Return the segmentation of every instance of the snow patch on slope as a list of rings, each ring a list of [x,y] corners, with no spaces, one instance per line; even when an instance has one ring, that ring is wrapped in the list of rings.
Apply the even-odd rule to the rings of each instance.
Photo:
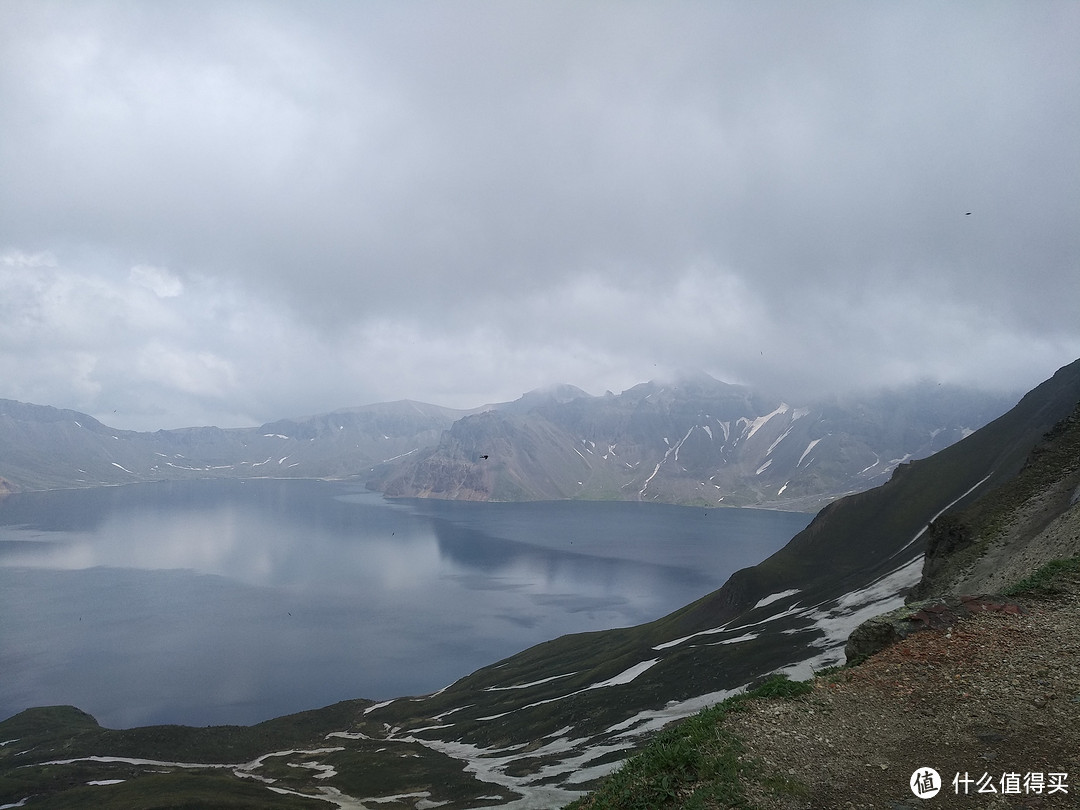
[[[751,608],[751,610],[763,607],[785,597],[799,593],[800,589],[796,588],[786,590],[772,594],[761,599]]]
[[[676,461],[678,460],[678,450],[686,440],[695,428],[691,427],[687,432],[682,439],[677,442],[674,446],[670,446],[670,442],[668,438],[664,436],[664,440],[669,446],[663,458],[655,466],[653,471],[645,481],[642,487],[639,491],[639,497],[644,497],[647,486],[659,471],[661,466],[671,457],[673,453]]]
[[[781,403],[778,407],[768,414],[755,419],[749,423],[750,427],[749,431],[745,437],[747,441],[762,427],[766,424],[775,416],[787,413],[790,409],[786,403]]]
[[[800,457],[796,465],[796,468],[800,467],[806,457],[822,439],[815,439],[810,441],[808,445]]]
[[[822,651],[817,655],[779,670],[793,679],[802,680],[812,677],[815,671],[842,662],[844,658],[843,648],[852,631],[866,620],[904,605],[904,594],[920,580],[924,555],[919,555],[864,587],[852,591],[836,600],[831,608],[821,609],[819,605],[804,615],[812,621],[812,627],[823,634],[811,644]]]

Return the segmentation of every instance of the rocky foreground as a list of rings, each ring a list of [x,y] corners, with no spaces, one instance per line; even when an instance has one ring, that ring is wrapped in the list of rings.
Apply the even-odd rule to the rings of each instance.
[[[919,631],[853,669],[816,679],[813,692],[797,701],[757,701],[745,712],[730,716],[730,727],[745,743],[747,757],[758,757],[799,786],[787,795],[773,793],[758,785],[750,785],[751,801],[762,810],[827,807],[889,808],[923,806],[908,784],[916,769],[935,768],[944,782],[936,803],[951,807],[1064,807],[1080,805],[1080,579],[1074,576],[1066,590],[1054,596],[1030,596],[1017,599],[1024,612],[985,611],[945,628]]]

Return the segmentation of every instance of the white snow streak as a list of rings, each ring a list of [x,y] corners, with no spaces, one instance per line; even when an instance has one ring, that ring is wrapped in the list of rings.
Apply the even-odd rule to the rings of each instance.
[[[728,639],[725,639],[717,642],[713,642],[708,646],[715,646],[739,643],[755,639],[759,637],[760,633],[749,633]]]
[[[510,776],[505,770],[518,759],[518,755],[498,756],[518,748],[498,749],[485,749],[471,744],[409,737],[404,737],[396,741],[417,743],[450,757],[466,763],[465,771],[473,773],[479,781],[496,784],[524,795],[522,799],[500,806],[500,810],[538,810],[542,808],[561,807],[580,796],[580,792],[569,791],[550,785],[535,785],[530,783],[539,779],[539,773],[528,776]],[[588,753],[596,752],[591,758],[595,758],[603,753],[598,749],[590,749]],[[564,770],[573,770],[572,765]],[[548,766],[547,770],[558,766]]]
[[[639,491],[639,496],[643,497],[646,489],[648,485],[658,472],[663,462],[663,460],[655,465],[653,472],[650,474]],[[665,453],[665,461],[667,457]]]
[[[770,421],[774,416],[787,413],[790,407],[785,403],[781,403],[776,409],[768,414],[757,418],[750,422],[750,430],[744,439],[748,440],[762,427]]]
[[[785,597],[799,593],[801,589],[795,588],[772,594],[763,598],[756,603],[751,610],[765,606]]]
[[[483,691],[501,691],[523,689],[543,684],[555,680],[572,676],[577,673],[577,671],[569,673],[548,677],[537,681],[509,686],[498,687],[494,686],[485,688]]]
[[[641,674],[659,662],[660,659],[653,659],[640,663],[609,679],[589,686],[583,691],[630,683]]]
[[[678,442],[674,448],[674,460],[678,462],[678,456],[679,450],[683,444],[691,434],[696,428],[696,426],[692,426],[687,432],[682,439]]]
[[[782,442],[791,432],[794,426],[791,425],[770,445],[765,454],[766,456],[770,455],[780,442]]]
[[[796,466],[797,468],[801,466],[803,461],[806,457],[822,439],[814,439],[809,443],[807,447],[802,454]]]
[[[521,708],[527,709],[565,699],[595,689],[627,684],[660,661],[660,659],[653,659],[635,665],[613,677],[604,681],[592,684],[584,688],[568,694],[535,702]]]
[[[843,660],[842,647],[854,629],[868,619],[902,606],[905,600],[901,594],[916,584],[921,577],[923,554],[891,571],[864,587],[848,593],[838,599],[830,609],[822,610],[815,608],[805,615],[815,623],[811,625],[823,633],[823,637],[814,641],[812,645],[822,650],[819,654],[780,670],[794,679],[805,679],[811,677],[815,670]]]
[[[676,646],[696,637],[705,635],[716,634],[727,631],[726,624],[718,627],[696,632],[692,634],[659,644],[651,648],[655,651],[658,651]]]
[[[110,756],[96,756],[91,756],[49,761],[38,764],[41,765],[65,765],[82,762],[116,763],[123,764],[168,767],[191,769],[207,768],[230,769],[241,768],[245,766],[237,764],[183,763],[185,762],[165,761],[137,758]]]
[[[662,464],[668,460],[672,453],[675,453],[675,460],[678,461],[678,450],[695,428],[691,427],[680,441],[675,445],[669,447],[661,461],[657,463],[653,471],[645,481],[639,493],[639,497],[644,497],[645,491],[648,485],[658,472]],[[664,441],[670,445],[669,439],[665,436]]]
[[[717,691],[679,702],[669,702],[664,708],[657,710],[646,710],[608,728],[605,733],[623,732],[618,736],[639,736],[660,729],[672,721],[697,713],[703,708],[717,704],[729,697],[745,690],[745,686],[734,689]]]
[[[859,471],[858,475],[861,475],[872,469],[877,466],[880,462],[880,458],[877,458],[874,463],[866,467]]]
[[[945,512],[961,500],[966,497],[988,480],[993,473],[990,473],[961,495],[952,501],[940,510],[903,546],[891,555],[890,558],[902,552],[913,544],[929,529],[930,525],[936,520]]]

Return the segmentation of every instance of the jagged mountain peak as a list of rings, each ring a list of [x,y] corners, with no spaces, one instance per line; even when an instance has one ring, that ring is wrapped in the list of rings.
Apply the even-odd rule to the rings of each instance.
[[[668,374],[658,376],[649,382],[665,387],[680,389],[693,389],[720,390],[746,387],[719,379],[700,369],[692,368],[679,368]]]
[[[931,410],[901,397],[898,404],[886,398],[820,407],[810,403],[794,404],[696,372],[665,383],[653,380],[612,396],[592,397],[573,387],[561,387],[563,401],[550,391],[529,393],[517,401],[459,421],[443,436],[440,444],[378,471],[372,485],[390,495],[505,500],[584,498],[653,500],[700,505],[750,505],[803,510],[816,509],[833,498],[881,484],[901,462],[925,456],[951,443],[1005,410],[1011,402],[1003,400],[945,400]]]
[[[578,387],[570,384],[553,384],[528,391],[516,400],[506,403],[489,406],[489,409],[507,412],[524,413],[540,407],[564,404],[578,399],[593,398],[590,394]]]
[[[0,474],[22,489],[98,485],[178,477],[273,476],[359,477],[386,494],[509,500],[577,498],[631,500],[812,510],[843,494],[872,487],[885,480],[898,463],[942,449],[1005,410],[1011,402],[986,395],[957,396],[896,393],[819,406],[768,396],[699,371],[687,371],[632,387],[617,395],[593,396],[575,385],[559,384],[537,388],[510,402],[465,411],[408,400],[340,409],[307,417],[270,421],[256,428],[193,428],[145,433],[113,430],[80,413],[7,402],[0,410]]]
[[[711,391],[720,391],[745,388],[745,387],[718,379],[703,371],[695,369],[683,369],[667,374],[663,374],[625,390],[624,395],[634,391],[649,392],[663,390]]]

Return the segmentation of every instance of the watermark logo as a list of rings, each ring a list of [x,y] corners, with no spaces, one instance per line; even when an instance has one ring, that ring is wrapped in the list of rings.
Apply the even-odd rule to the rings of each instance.
[[[927,767],[920,767],[913,772],[909,784],[914,795],[921,799],[928,799],[937,795],[941,789],[942,785],[941,777],[935,769]]]
[[[966,772],[956,772],[951,781],[953,793],[957,795],[993,794],[1038,795],[1069,794],[1068,772],[1030,772],[1024,773],[1009,771],[996,776],[986,772],[979,776]],[[939,773],[933,768],[923,766],[912,772],[909,785],[914,795],[921,799],[933,798],[946,787]]]
[[[955,774],[952,783],[956,795],[968,795],[976,793],[1009,794],[1044,794],[1051,795],[1056,793],[1069,794],[1068,772],[1030,772],[1022,774],[1018,772],[1004,772],[997,780],[986,771],[979,777],[973,777],[967,772]]]

